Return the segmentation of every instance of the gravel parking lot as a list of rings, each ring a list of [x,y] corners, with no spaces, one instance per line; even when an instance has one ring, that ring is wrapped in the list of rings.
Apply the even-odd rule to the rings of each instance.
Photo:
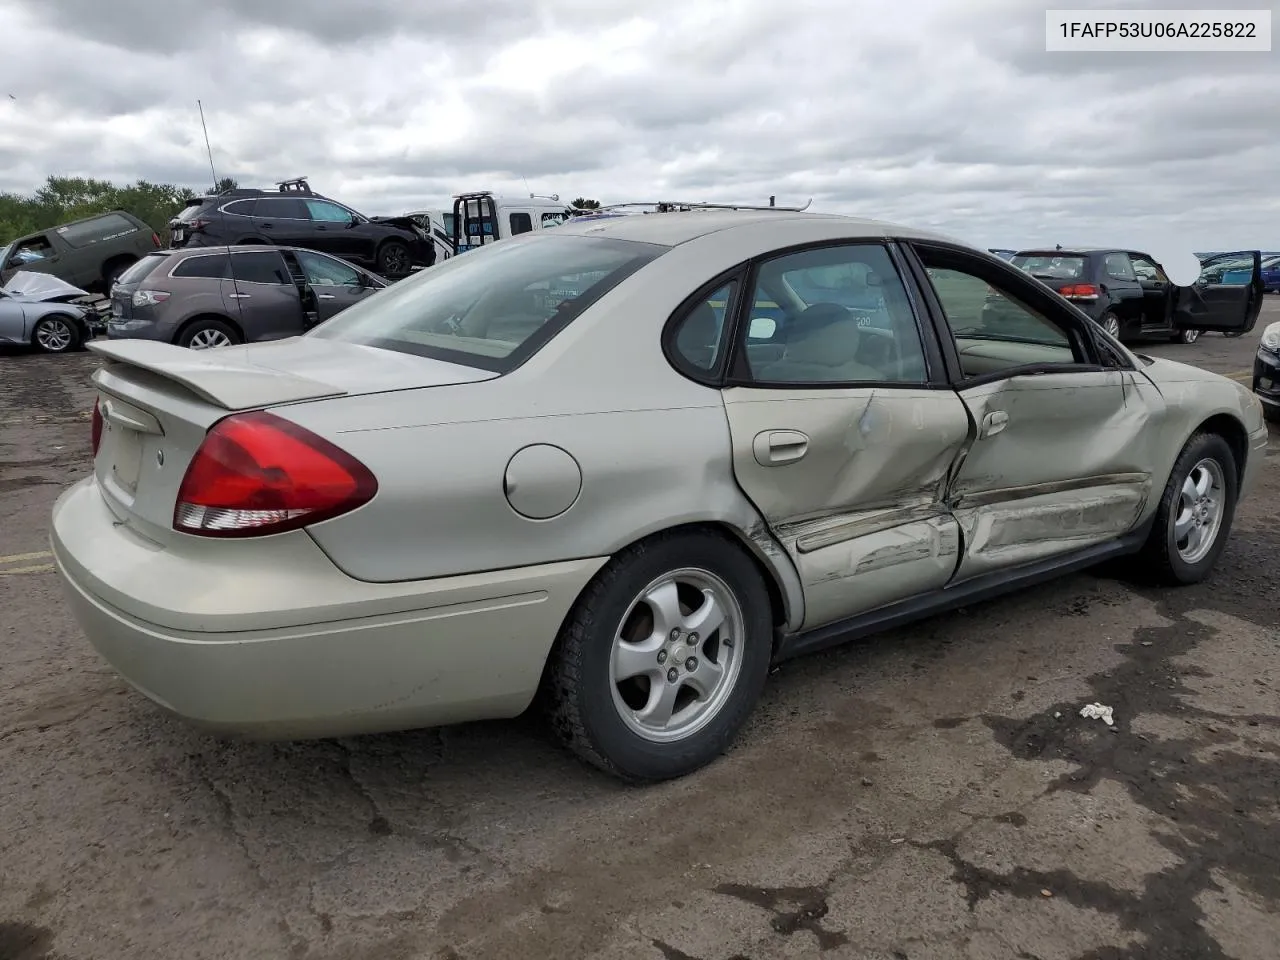
[[[559,958],[710,960],[821,957],[874,960],[1112,960],[1276,957],[1280,920],[1280,471],[1271,459],[1209,584],[1159,592],[1090,572],[795,663],[776,672],[754,722],[729,756],[685,781],[644,789],[623,787],[568,758],[527,719],[353,740],[271,745],[215,740],[163,715],[97,659],[68,615],[46,550],[48,509],[62,488],[88,471],[91,353],[57,358],[13,353],[0,360],[0,960],[239,960]],[[1232,375],[1249,369],[1258,331],[1238,341],[1207,334],[1196,345],[1141,348]],[[1115,728],[1078,715],[1093,700],[1114,707]],[[1280,318],[1280,302],[1272,298],[1257,329]]]

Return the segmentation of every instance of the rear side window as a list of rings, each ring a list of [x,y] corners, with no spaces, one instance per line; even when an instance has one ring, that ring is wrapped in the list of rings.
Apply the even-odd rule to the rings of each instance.
[[[265,250],[231,254],[233,279],[242,282],[286,285],[293,283],[281,254],[275,251]]]
[[[1020,254],[1010,259],[1013,265],[1040,279],[1073,280],[1085,279],[1086,265],[1085,258],[1080,256],[1031,256]]]
[[[533,227],[532,219],[529,213],[512,213],[509,217],[510,232],[513,235],[531,231]]]
[[[223,206],[222,210],[226,213],[241,216],[249,217],[253,216],[255,212],[256,198],[249,198],[234,201]]]
[[[361,344],[458,363],[502,373],[515,368],[616,285],[667,250],[665,246],[595,237],[564,236],[551,231],[537,234],[517,244],[495,244],[483,246],[398,283],[344,311],[309,334],[320,338]]]
[[[1122,253],[1108,254],[1104,260],[1104,268],[1107,275],[1113,278],[1131,280],[1137,280],[1136,276],[1128,256]]]
[[[141,258],[125,270],[118,278],[117,282],[127,284],[140,281],[149,275],[164,261],[168,260],[168,255],[148,255]]]
[[[121,214],[111,213],[82,222],[57,228],[55,232],[71,247],[80,247],[136,232],[138,228],[133,222]]]
[[[311,219],[303,202],[297,198],[279,197],[264,197],[257,199],[254,211],[254,216],[260,218],[291,219],[304,220]]]
[[[173,269],[171,276],[178,278],[194,278],[223,279],[229,276],[229,257],[224,254],[219,255],[205,255],[186,258]],[[238,255],[241,259],[245,255]]]

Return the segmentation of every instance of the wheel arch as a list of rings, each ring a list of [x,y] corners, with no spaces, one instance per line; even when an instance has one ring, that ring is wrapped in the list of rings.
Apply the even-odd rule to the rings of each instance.
[[[1217,413],[1200,422],[1187,437],[1183,445],[1198,433],[1211,433],[1221,436],[1231,450],[1235,463],[1238,478],[1243,479],[1248,459],[1249,449],[1249,439],[1246,427],[1238,418],[1228,413]]]

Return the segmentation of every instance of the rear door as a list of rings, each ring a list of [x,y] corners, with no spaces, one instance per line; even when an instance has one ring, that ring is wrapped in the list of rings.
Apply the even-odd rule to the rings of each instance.
[[[1175,328],[1206,330],[1234,333],[1245,333],[1253,329],[1262,308],[1264,289],[1261,270],[1261,251],[1249,251],[1218,254],[1203,262],[1200,277],[1193,286],[1177,288],[1173,318]]]
[[[233,315],[239,321],[247,342],[287,338],[301,334],[304,329],[301,295],[281,252],[277,250],[248,248],[233,251],[230,260],[235,292],[229,295],[236,305]]]
[[[1129,252],[1129,260],[1143,290],[1144,316],[1144,326],[1153,329],[1168,329],[1171,325],[1174,294],[1176,289],[1160,265],[1150,256],[1145,254]]]
[[[973,438],[951,477],[946,498],[961,528],[964,553],[955,578],[959,580],[1060,555],[1117,538],[1133,529],[1152,493],[1152,447],[1164,408],[1157,393],[1142,389],[1133,370],[1103,362],[1095,347],[1096,327],[1023,274],[962,249],[939,244],[912,243],[922,265],[957,392],[973,425]],[[1001,309],[990,309],[992,297],[1002,300]]]
[[[301,272],[315,297],[315,307],[319,322],[327,320],[349,307],[371,296],[375,289],[371,280],[350,264],[320,253],[302,250],[284,252],[286,257],[294,257]]]
[[[930,373],[940,374],[935,341],[924,335],[891,250],[882,242],[847,242],[768,257],[740,278],[710,290],[692,306],[672,340],[692,378],[724,369],[719,357],[724,312],[737,310],[743,322],[722,395],[728,417],[736,478],[796,565],[805,591],[805,628],[819,626],[943,586],[953,575],[958,556],[958,529],[942,501],[947,472],[968,437],[969,426],[963,403]],[[829,300],[806,301],[796,290],[819,291],[831,274],[857,274],[880,292],[882,300],[869,324],[867,313]],[[756,304],[774,305],[769,315],[756,316]]]
[[[254,206],[252,219],[255,229],[261,237],[277,244],[314,247],[314,237],[313,223],[303,201],[297,197],[279,196],[267,196],[258,198]]]

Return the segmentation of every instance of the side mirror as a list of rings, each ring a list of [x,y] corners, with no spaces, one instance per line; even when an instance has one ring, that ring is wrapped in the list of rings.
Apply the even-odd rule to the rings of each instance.
[[[777,324],[774,319],[767,317],[757,317],[752,319],[749,325],[748,335],[748,339],[763,340],[771,339],[776,332]]]
[[[354,227],[358,225],[359,221],[355,215],[351,215],[348,219],[346,226],[349,229]]]

